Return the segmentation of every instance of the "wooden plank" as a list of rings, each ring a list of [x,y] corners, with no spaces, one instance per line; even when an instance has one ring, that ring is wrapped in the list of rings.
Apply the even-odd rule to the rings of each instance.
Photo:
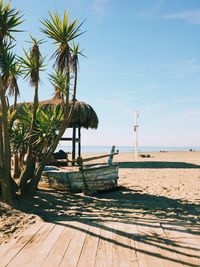
[[[151,236],[148,226],[137,223],[139,224],[136,224],[138,231],[140,235],[140,240],[139,238],[140,244],[140,248],[141,250],[145,255],[146,262],[148,267],[162,266],[166,266],[163,264],[165,264],[164,260],[163,260],[157,247],[153,242],[149,241],[150,240],[151,240],[150,236]]]
[[[171,241],[165,234],[159,222],[153,222],[149,227],[149,231],[151,236],[153,237],[153,241],[158,248],[158,250],[160,253],[160,254],[164,261],[164,266],[171,267],[183,267],[183,264],[182,264],[178,254],[177,253],[176,248],[174,248]]]
[[[175,248],[180,259],[184,266],[200,266],[200,246],[199,239],[191,239],[183,238],[185,239],[181,239],[173,240],[176,244]]]
[[[131,246],[130,253],[130,258],[131,266],[134,267],[139,267],[138,256],[137,258],[136,247],[136,241],[138,237],[138,233],[137,229],[135,225],[131,223],[127,223],[126,222],[125,227],[126,235],[127,233],[129,240],[130,238],[130,248]]]
[[[75,231],[70,243],[68,247],[60,264],[60,267],[64,267],[68,266],[72,267],[77,266],[78,261],[81,253],[86,236],[86,235],[88,231],[89,225],[78,222],[72,221],[74,222],[67,222],[72,225],[70,226],[75,229]]]
[[[136,265],[135,264],[136,256],[136,254],[134,258],[133,250],[131,248],[131,238],[128,238],[128,236],[126,233],[125,226],[123,222],[114,222],[114,226],[113,243],[114,241],[113,250],[113,259],[112,266],[127,267]],[[138,264],[136,263],[137,265],[135,266],[138,266]]]
[[[176,224],[162,223],[162,226],[163,230],[166,234],[176,246],[175,247],[175,248],[180,259],[183,264],[193,265],[197,266],[200,265],[200,239],[197,235],[192,233],[192,225],[184,226],[184,224]],[[194,224],[195,231],[197,226],[195,225]]]
[[[184,224],[172,223],[162,223],[161,225],[167,236],[171,238],[191,238],[200,239],[200,234],[199,235],[195,233],[200,233],[200,227],[199,225],[198,227],[199,231],[197,231],[197,226],[196,224],[192,225],[187,225],[187,228]],[[194,227],[194,233],[192,232],[193,230]]]
[[[100,228],[100,224],[99,227],[90,225],[88,231],[82,251],[79,259],[77,267],[93,267],[95,263],[96,255],[99,242]]]
[[[137,224],[132,224],[128,226],[131,227],[132,239],[134,239],[134,244],[136,251],[137,262],[139,267],[148,267],[146,260],[146,258],[143,250],[142,249],[142,245],[140,241],[138,229],[136,225]]]
[[[82,159],[82,162],[85,162],[94,160],[102,158],[107,157],[113,156],[119,154],[119,151],[117,151],[117,152],[105,154],[101,155],[88,158],[86,158]]]
[[[64,255],[74,234],[74,232],[75,230],[70,227],[64,226],[63,225],[63,230],[61,233],[61,234],[55,243],[52,249],[47,256],[41,266],[42,267],[55,267],[59,266],[60,262],[61,262]]]
[[[76,140],[75,142],[76,136],[76,127],[73,127],[73,129],[72,133],[73,131],[72,136],[72,165],[74,166],[75,165],[76,151]]]
[[[6,266],[26,245],[29,241],[33,239],[33,238],[42,227],[43,227],[44,223],[44,222],[41,221],[34,224],[30,227],[21,233],[20,232],[20,236],[16,239],[13,239],[11,240],[7,243],[0,246],[0,267]]]
[[[81,155],[81,127],[78,127],[78,140],[79,138],[78,147],[78,156],[80,159]]]
[[[102,223],[102,227],[100,231],[100,235],[99,240],[97,252],[94,266],[97,267],[105,267],[112,266],[112,256],[113,238],[112,240],[113,234],[113,223],[111,222],[104,222],[106,223]],[[105,256],[106,254],[106,258]]]
[[[43,258],[49,248],[47,245],[49,241],[46,241],[46,238],[55,226],[54,224],[46,223],[44,225],[37,233],[26,245],[12,260],[7,266],[10,267],[27,266],[31,267],[40,266],[42,258]],[[52,236],[50,236],[50,241],[52,240]],[[45,246],[46,244],[47,248]]]

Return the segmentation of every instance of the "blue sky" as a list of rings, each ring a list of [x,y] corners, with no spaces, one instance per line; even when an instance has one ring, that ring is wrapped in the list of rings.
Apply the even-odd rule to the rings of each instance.
[[[48,17],[48,10],[57,11],[62,15],[64,9],[69,10],[72,19],[77,18],[81,21],[86,20],[83,27],[87,32],[79,38],[79,42],[87,58],[80,58],[80,63],[78,87],[78,99],[90,103],[97,113],[100,121],[98,130],[83,131],[83,145],[133,145],[134,141],[133,129],[134,117],[134,110],[138,110],[140,114],[139,125],[139,145],[159,146],[163,145],[174,146],[191,146],[199,145],[200,133],[200,0],[128,0],[124,1],[116,0],[65,0],[38,1],[12,0],[13,5],[21,10],[24,15],[25,22],[23,24],[24,33],[19,33],[17,37],[18,42],[16,51],[20,54],[22,45],[26,48],[28,44],[24,42],[28,37],[29,31],[35,38],[45,38],[40,31],[40,19]],[[46,72],[42,74],[42,83],[40,87],[40,99],[47,99],[51,97],[53,89],[48,79],[48,74],[51,70],[51,62],[49,62]],[[33,99],[33,89],[28,86],[27,82],[20,81],[21,92],[21,101]],[[55,48],[48,39],[40,48],[48,60]]]

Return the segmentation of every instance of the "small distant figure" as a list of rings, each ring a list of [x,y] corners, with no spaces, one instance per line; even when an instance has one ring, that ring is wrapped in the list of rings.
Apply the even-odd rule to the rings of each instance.
[[[145,158],[150,158],[152,156],[149,154],[141,154],[140,157]]]
[[[195,150],[191,149],[189,149],[189,152],[195,152]]]

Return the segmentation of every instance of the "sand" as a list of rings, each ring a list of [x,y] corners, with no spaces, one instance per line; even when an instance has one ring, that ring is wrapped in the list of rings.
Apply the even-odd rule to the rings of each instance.
[[[127,187],[131,188],[135,190],[139,190],[140,192],[149,194],[153,196],[162,196],[167,197],[173,199],[178,199],[200,204],[200,152],[167,152],[163,153],[150,153],[151,158],[141,158],[135,159],[134,156],[126,154],[122,154],[116,157],[115,161],[128,162],[133,162],[132,168],[126,168],[131,166],[124,164],[124,168],[120,168],[120,183]]]
[[[9,239],[13,237],[16,238],[20,235],[20,233],[31,225],[40,220],[40,219],[37,215],[25,213],[6,204],[0,202],[0,244],[6,243]]]
[[[64,217],[86,218],[95,219],[95,218],[129,221],[140,218],[145,220],[170,221],[181,223],[185,225],[196,225],[195,231],[200,231],[199,223],[200,205],[200,152],[158,152],[156,153],[149,153],[151,158],[141,158],[135,159],[133,153],[122,153],[114,157],[114,161],[119,163],[119,189],[115,191],[91,196],[86,196],[82,194],[72,194],[64,192],[60,192],[40,190],[28,207],[21,204],[17,211],[5,205],[0,207],[0,228],[1,232],[0,239],[0,243],[5,242],[13,236],[19,236],[21,231],[32,223],[40,219],[48,221]],[[100,161],[105,163],[105,160]]]

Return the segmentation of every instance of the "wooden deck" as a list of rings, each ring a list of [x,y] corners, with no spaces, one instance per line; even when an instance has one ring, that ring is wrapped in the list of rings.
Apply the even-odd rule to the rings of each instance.
[[[167,223],[149,219],[149,221],[140,219],[130,222],[120,222],[114,221],[79,219],[81,220],[59,221],[55,221],[52,223],[44,222],[36,223],[23,233],[19,238],[11,240],[6,244],[0,246],[0,266],[19,267],[52,267],[71,267],[75,266],[80,267],[91,267],[95,266],[116,267],[120,266],[124,267],[128,266],[153,267],[167,267],[200,266],[200,236],[196,233],[197,229],[194,224],[191,232],[184,224]]]

